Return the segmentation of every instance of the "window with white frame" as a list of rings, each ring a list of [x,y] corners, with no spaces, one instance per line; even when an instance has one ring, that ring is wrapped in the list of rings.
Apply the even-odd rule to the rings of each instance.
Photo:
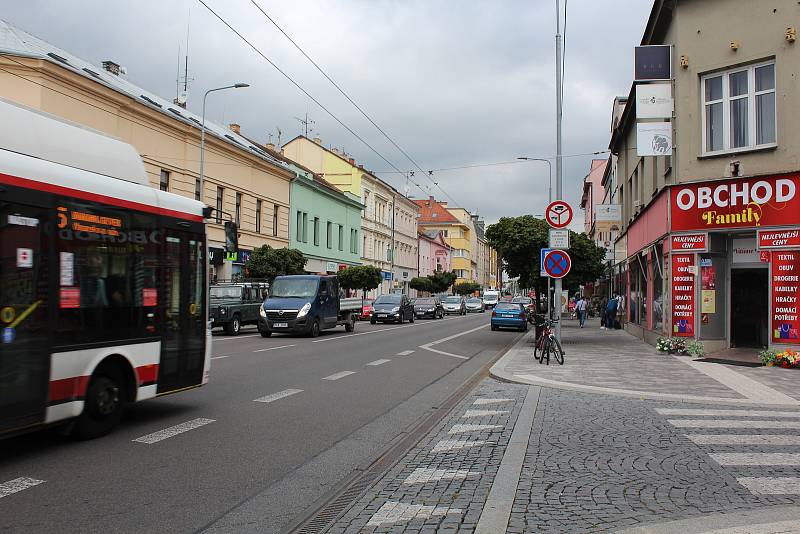
[[[772,146],[776,143],[776,118],[775,63],[772,61],[703,76],[701,80],[703,101],[703,153],[706,154]]]

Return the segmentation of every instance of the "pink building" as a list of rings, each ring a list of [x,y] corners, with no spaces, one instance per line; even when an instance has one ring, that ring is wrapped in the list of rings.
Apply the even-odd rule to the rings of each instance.
[[[583,187],[583,193],[581,201],[581,206],[584,210],[585,217],[584,224],[584,231],[593,241],[596,238],[594,225],[595,221],[594,215],[595,211],[595,206],[603,203],[605,191],[602,185],[602,181],[608,163],[608,159],[593,159],[591,163],[591,168],[589,174],[585,177]]]
[[[451,271],[451,247],[445,242],[442,231],[432,231],[424,233],[418,232],[419,240],[419,263],[418,268],[420,277],[424,277],[438,271]]]

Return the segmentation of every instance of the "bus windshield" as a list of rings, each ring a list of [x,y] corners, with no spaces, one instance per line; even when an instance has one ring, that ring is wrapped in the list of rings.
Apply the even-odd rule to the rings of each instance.
[[[311,278],[279,278],[274,281],[271,292],[271,298],[313,298],[316,294],[317,290],[318,280]]]

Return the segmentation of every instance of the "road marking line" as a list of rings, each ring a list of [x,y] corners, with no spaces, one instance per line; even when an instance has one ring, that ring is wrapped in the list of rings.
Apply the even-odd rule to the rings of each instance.
[[[413,484],[426,483],[431,481],[448,480],[464,479],[470,476],[482,475],[480,472],[465,470],[422,468],[417,468],[404,480],[403,484]]]
[[[770,495],[790,494],[795,495],[800,494],[800,477],[740,477],[736,480],[753,494]]]
[[[297,345],[292,344],[291,345],[287,345],[274,347],[265,348],[252,351],[255,353],[268,351],[281,349],[288,348],[296,346]]]
[[[796,429],[800,428],[800,421],[749,420],[722,420],[687,419],[683,420],[668,420],[669,423],[676,427],[683,428],[762,428],[785,429]]]
[[[530,386],[513,429],[512,434],[503,456],[475,530],[475,534],[489,534],[506,531],[520,478],[538,404],[540,392],[540,387]]]
[[[220,339],[215,339],[218,337],[223,337],[221,336],[214,336],[212,343],[216,343],[226,341],[236,340],[248,338],[253,337],[257,337],[261,335],[259,334],[253,334],[249,335],[242,335],[229,337]]]
[[[464,356],[451,353],[432,348],[433,345],[436,345],[485,328],[490,325],[483,324],[482,326],[453,335],[419,346],[419,348],[435,353],[457,358],[467,360],[471,358]]]
[[[465,414],[461,417],[464,418],[479,417],[505,414],[510,412],[507,410],[467,410]]]
[[[455,450],[460,450],[483,445],[487,443],[493,443],[483,440],[439,440],[431,451],[431,453],[445,452]]]
[[[2,498],[27,489],[45,482],[46,481],[25,477],[20,477],[0,484],[0,498]]]
[[[396,354],[399,356],[406,356],[411,354],[415,352],[414,350],[405,350]]]
[[[473,403],[473,405],[485,405],[499,403],[513,402],[515,399],[505,398],[477,398]]]
[[[696,444],[701,445],[800,445],[800,435],[770,435],[760,434],[756,435],[710,434],[689,434],[685,436]]]
[[[493,430],[503,428],[503,425],[472,424],[454,424],[452,428],[448,432],[448,434],[464,433],[469,432],[478,432],[488,430]]]
[[[797,400],[766,385],[722,365],[708,362],[699,362],[676,356],[675,358],[712,378],[734,391],[749,399],[772,404],[796,404]]]
[[[712,409],[691,409],[679,408],[673,409],[657,408],[656,412],[662,415],[683,416],[703,416],[758,417],[793,418],[800,418],[800,411],[781,411],[759,410]]]
[[[344,377],[355,374],[355,372],[349,371],[343,371],[326,377],[322,379],[324,380],[328,380],[333,381],[338,380]]]
[[[150,434],[139,437],[131,441],[148,444],[152,444],[163,440],[200,427],[216,421],[213,419],[201,418],[197,418]]]
[[[368,521],[366,526],[380,527],[400,522],[407,522],[413,519],[423,520],[433,517],[437,517],[452,514],[461,514],[463,510],[446,506],[436,506],[413,504],[407,504],[396,501],[387,501],[372,516]]]
[[[378,366],[391,361],[390,359],[380,359],[372,362],[366,364],[366,365],[373,366]]]
[[[270,403],[281,399],[293,395],[303,392],[303,390],[299,389],[288,389],[276,393],[255,399],[254,398],[254,402]]]
[[[313,341],[311,343],[317,343],[351,338],[358,336],[369,335],[382,332],[413,327],[419,327],[438,324],[443,321],[441,319],[440,321],[427,323],[413,323],[406,325],[392,327],[379,329],[366,332],[351,333],[347,333],[332,337],[327,337]],[[455,319],[453,318],[443,320],[446,321]]]
[[[225,356],[220,356],[212,357],[209,359],[214,360],[227,358],[233,355],[223,355]]]
[[[710,453],[709,456],[715,461],[722,466],[796,466],[800,465],[800,454],[794,453]]]

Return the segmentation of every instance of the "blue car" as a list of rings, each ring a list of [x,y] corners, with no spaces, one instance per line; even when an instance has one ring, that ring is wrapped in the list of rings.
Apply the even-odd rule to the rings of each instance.
[[[495,331],[501,328],[513,328],[523,332],[527,331],[527,316],[526,311],[523,305],[519,303],[505,302],[500,302],[494,307],[491,318],[491,329]]]

